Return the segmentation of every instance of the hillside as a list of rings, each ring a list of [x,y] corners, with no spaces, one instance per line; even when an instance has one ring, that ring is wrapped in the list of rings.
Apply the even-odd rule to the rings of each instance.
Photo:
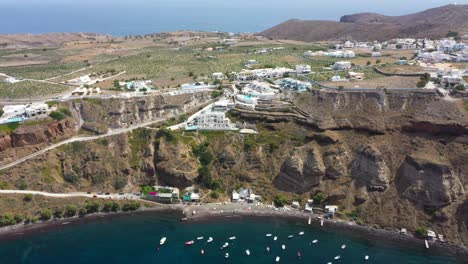
[[[0,34],[0,49],[20,49],[43,48],[55,48],[63,44],[68,42],[85,41],[108,41],[112,36],[98,34],[94,33],[48,33],[46,34]]]
[[[450,31],[458,32],[461,34],[468,34],[468,5],[448,5],[412,14],[400,16],[388,16],[372,13],[363,13],[343,16],[339,21],[321,21],[292,19],[260,33],[261,36],[276,39],[287,39],[307,41],[338,40],[339,39],[352,39],[361,41],[372,40],[385,40],[400,37],[437,38],[444,37]]]

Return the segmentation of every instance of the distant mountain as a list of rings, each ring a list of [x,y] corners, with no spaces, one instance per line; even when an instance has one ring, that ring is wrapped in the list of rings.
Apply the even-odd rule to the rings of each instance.
[[[337,40],[340,39],[350,39],[362,41],[371,40],[383,40],[400,37],[433,38],[437,38],[444,37],[450,31],[460,32],[459,35],[468,34],[468,5],[447,5],[441,7],[430,9],[417,13],[400,16],[389,16],[373,13],[364,13],[342,16],[339,22],[335,21],[317,21],[292,19],[260,33],[259,35],[270,38],[277,39],[287,39],[307,41]]]
[[[107,35],[92,33],[48,33],[46,34],[0,34],[0,49],[18,49],[41,48],[54,48],[59,46],[66,42],[79,41],[103,41],[107,40],[111,38],[111,36]]]

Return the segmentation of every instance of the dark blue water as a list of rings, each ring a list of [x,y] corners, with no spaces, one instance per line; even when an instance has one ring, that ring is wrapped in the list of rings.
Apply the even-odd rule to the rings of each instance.
[[[0,33],[36,33],[59,32],[89,32],[106,33],[120,36],[132,34],[143,34],[166,31],[172,31],[188,29],[193,30],[236,32],[256,32],[264,30],[292,18],[323,20],[338,20],[343,15],[361,12],[378,12],[390,15],[400,15],[423,10],[427,8],[450,3],[450,0],[425,1],[385,0],[378,1],[372,0],[346,1],[342,0],[242,0],[229,1],[225,0],[53,0],[0,0]],[[461,0],[468,4],[468,0]]]
[[[404,250],[393,247],[378,245],[355,238],[347,237],[334,233],[321,231],[304,225],[268,218],[255,218],[192,223],[181,223],[178,217],[167,215],[143,214],[96,220],[85,223],[67,225],[30,234],[20,239],[0,241],[0,263],[111,263],[115,264],[126,263],[273,263],[276,256],[281,256],[281,263],[326,263],[331,260],[335,263],[364,263],[364,256],[369,255],[371,259],[365,263],[393,264],[398,263],[431,264],[448,264],[457,262],[447,257],[435,256],[428,256],[426,252],[419,252],[410,249]],[[161,236],[167,237],[166,244],[157,250]],[[233,242],[225,251],[219,248],[227,241]],[[270,233],[279,238],[276,242],[264,235]],[[192,239],[196,241],[193,246],[185,246],[184,242]],[[215,240],[208,245],[205,241],[210,235]],[[225,252],[230,252],[230,257],[227,261],[224,257]],[[195,240],[200,236],[205,236],[204,242]],[[252,255],[246,256],[245,249],[250,249]],[[272,249],[268,255],[265,250],[266,245]],[[319,243],[310,245],[313,239],[318,239]],[[339,261],[332,260],[337,255],[342,256]],[[298,259],[297,254],[299,250],[302,254],[302,259]],[[341,244],[347,244],[346,250],[341,249]],[[296,235],[301,231],[306,231],[303,236]],[[295,234],[294,238],[288,239],[288,234]],[[238,237],[233,241],[227,239],[232,236]],[[281,249],[282,244],[286,244],[286,251]],[[205,255],[200,254],[201,249],[205,249]]]

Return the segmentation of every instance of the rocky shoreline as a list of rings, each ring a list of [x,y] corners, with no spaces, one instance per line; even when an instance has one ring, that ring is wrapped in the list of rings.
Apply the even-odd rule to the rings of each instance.
[[[225,204],[218,203],[214,204],[194,205],[160,205],[156,207],[144,208],[132,212],[100,213],[91,214],[84,217],[79,217],[67,218],[31,224],[19,224],[0,228],[0,240],[18,239],[23,236],[37,232],[44,232],[69,225],[78,224],[83,224],[105,218],[123,217],[138,214],[162,214],[160,213],[172,214],[188,224],[195,222],[226,221],[237,220],[245,218],[273,218],[307,226],[308,219],[311,217],[311,222],[310,227],[316,229],[320,229],[327,232],[333,232],[365,240],[369,243],[408,249],[424,250],[424,240],[417,238],[412,235],[401,235],[395,230],[377,229],[369,226],[359,225],[353,222],[346,221],[337,219],[333,220],[324,219],[323,226],[320,226],[319,214],[312,214],[297,210],[276,210],[270,206],[264,205],[242,204]],[[434,255],[441,255],[454,257],[462,263],[468,263],[468,247],[451,243],[429,242],[430,249],[427,250],[427,254]]]

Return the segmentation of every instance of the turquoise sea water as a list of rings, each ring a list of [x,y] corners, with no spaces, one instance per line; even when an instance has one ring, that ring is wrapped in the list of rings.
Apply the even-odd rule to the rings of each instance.
[[[427,252],[381,245],[381,241],[367,241],[317,229],[306,225],[270,218],[252,218],[217,220],[206,222],[182,223],[176,215],[146,214],[114,217],[66,225],[55,228],[38,231],[15,239],[0,239],[0,263],[111,263],[116,264],[125,263],[273,263],[277,255],[281,257],[280,263],[326,263],[330,261],[334,263],[376,263],[384,264],[397,263],[440,264],[460,263],[447,257],[437,256],[429,256]],[[225,242],[233,242],[226,250],[219,249]],[[167,237],[166,243],[158,249],[160,240],[163,236]],[[264,235],[270,233],[279,238],[276,242]],[[195,245],[185,246],[184,241],[195,240]],[[215,240],[211,243],[205,243],[210,235]],[[223,255],[228,251],[231,257],[226,260]],[[313,239],[319,239],[318,243],[310,245]],[[303,254],[301,260],[297,256],[298,250]],[[271,253],[266,253],[266,246],[271,247]],[[250,257],[245,254],[245,249],[250,249]],[[370,256],[368,262],[364,261],[365,254]],[[341,249],[341,244],[347,244],[346,250]],[[306,232],[303,236],[297,236],[300,231]],[[339,260],[333,260],[336,255],[342,256]],[[237,236],[236,240],[227,240],[232,236]],[[291,234],[295,234],[291,240],[286,237]],[[204,235],[204,241],[195,239]],[[282,244],[286,246],[285,250],[280,249]],[[202,248],[205,252],[204,256],[200,254]]]

